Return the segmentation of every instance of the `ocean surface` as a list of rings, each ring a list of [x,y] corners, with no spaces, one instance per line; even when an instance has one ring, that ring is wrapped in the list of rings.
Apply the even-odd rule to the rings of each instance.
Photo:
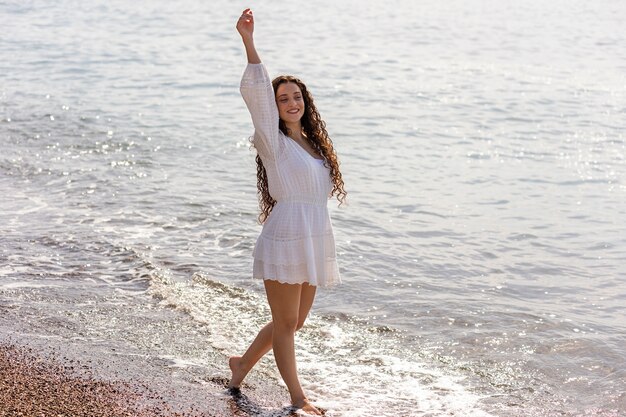
[[[247,143],[253,126],[237,88],[246,60],[234,25],[243,7],[255,10],[257,47],[271,74],[295,73],[309,85],[339,155],[349,203],[341,207],[330,201],[343,285],[319,292],[307,326],[297,336],[299,367],[305,391],[332,416],[582,416],[626,416],[626,136],[626,3],[618,1],[523,1],[469,0],[264,2],[258,1],[0,1],[0,333],[7,337],[59,346],[106,362],[109,356],[150,361],[153,373],[197,388],[226,376],[226,356],[242,352],[269,317],[262,284],[251,279],[252,251],[258,232],[254,152]],[[260,363],[253,376],[280,385],[271,354]]]

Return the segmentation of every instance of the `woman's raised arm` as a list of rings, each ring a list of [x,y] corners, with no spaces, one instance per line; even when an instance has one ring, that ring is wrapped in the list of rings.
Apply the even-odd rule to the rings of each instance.
[[[245,47],[248,63],[255,64],[262,63],[255,47],[253,38],[254,24],[254,18],[251,9],[247,8],[243,12],[238,21],[236,27],[242,38]]]
[[[246,50],[248,64],[244,72],[240,85],[240,91],[251,115],[255,130],[253,143],[260,156],[266,160],[276,160],[280,151],[284,146],[279,139],[279,116],[271,80],[264,65],[262,64],[255,47],[253,39],[254,21],[251,9],[245,9],[237,23],[237,29],[241,36]]]

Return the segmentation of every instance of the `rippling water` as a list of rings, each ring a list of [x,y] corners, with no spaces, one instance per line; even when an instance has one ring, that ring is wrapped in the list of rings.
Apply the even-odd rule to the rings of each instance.
[[[344,285],[319,294],[309,325],[297,339],[303,384],[333,416],[615,416],[626,413],[626,143],[624,138],[626,99],[625,5],[615,1],[584,2],[410,1],[386,2],[251,2],[257,17],[257,45],[271,73],[296,73],[310,85],[339,153],[349,196],[348,207],[331,207]],[[0,308],[2,329],[93,350],[162,359],[155,366],[176,380],[202,381],[209,374],[219,374],[226,354],[242,351],[269,314],[260,284],[251,280],[251,251],[258,233],[254,158],[247,141],[252,126],[237,87],[246,60],[233,25],[245,3],[220,1],[207,3],[191,0],[180,2],[0,2],[3,36],[0,45]],[[279,380],[271,358],[264,359],[257,374]]]

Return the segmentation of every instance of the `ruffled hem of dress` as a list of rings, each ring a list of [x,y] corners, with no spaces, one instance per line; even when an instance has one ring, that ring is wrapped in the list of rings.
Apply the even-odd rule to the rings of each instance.
[[[297,284],[308,283],[313,286],[328,287],[340,284],[341,280],[338,268],[337,263],[333,258],[316,264],[300,264],[280,265],[273,263],[267,263],[255,258],[253,266],[253,278],[260,279],[268,279],[289,284]]]
[[[306,283],[312,286],[323,288],[330,288],[338,286],[341,284],[341,281],[332,281],[334,282],[319,284],[321,283],[312,283],[307,280],[295,281],[296,282],[292,281],[283,280],[276,278],[253,278],[256,279],[261,279],[265,281],[265,280],[276,281],[282,284],[292,284],[290,285],[302,284]]]

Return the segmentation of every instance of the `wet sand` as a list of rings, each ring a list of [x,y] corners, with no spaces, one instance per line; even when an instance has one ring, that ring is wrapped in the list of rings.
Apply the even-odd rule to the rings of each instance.
[[[177,396],[172,387],[160,386],[155,389],[152,381],[112,379],[98,375],[98,369],[89,361],[84,362],[64,357],[59,351],[47,352],[33,347],[0,340],[0,417],[42,416],[67,417],[83,416],[106,417],[184,417],[285,416],[296,415],[292,409],[280,406],[276,393],[269,393],[261,386],[247,385],[243,392],[226,392],[224,378],[209,378],[212,382],[201,388],[208,394],[182,406],[171,399]],[[268,405],[263,399],[269,396],[271,401]]]
[[[31,348],[12,345],[0,345],[0,416],[136,416],[140,417],[193,415],[198,416],[213,416],[193,409],[185,413],[173,412],[165,401],[140,383],[112,382],[101,380],[91,375],[89,368],[75,361],[71,360],[64,364],[50,358],[43,358],[36,355]],[[149,399],[151,404],[141,404],[143,399]]]

